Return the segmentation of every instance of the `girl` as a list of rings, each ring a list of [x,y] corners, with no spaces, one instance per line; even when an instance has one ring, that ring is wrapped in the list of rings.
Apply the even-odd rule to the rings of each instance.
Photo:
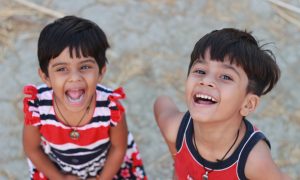
[[[99,84],[105,73],[107,60],[105,55],[106,49],[110,46],[104,33],[94,22],[73,16],[66,16],[46,26],[41,32],[38,43],[39,74],[44,84],[37,87],[30,85],[24,87],[24,92],[27,96],[24,100],[25,123],[23,133],[23,143],[25,152],[28,158],[31,174],[31,179],[141,179],[147,179],[143,167],[135,142],[127,129],[125,118],[124,109],[118,100],[126,97],[121,88],[113,91]]]

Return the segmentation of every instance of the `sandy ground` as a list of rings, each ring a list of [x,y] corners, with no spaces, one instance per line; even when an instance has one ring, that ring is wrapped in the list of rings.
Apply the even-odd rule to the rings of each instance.
[[[267,134],[272,144],[272,155],[280,168],[290,175],[291,179],[300,179],[300,99],[298,94],[300,87],[300,50],[300,28],[280,17],[268,1],[255,0],[249,1],[245,0],[237,1],[231,0],[205,1],[188,0],[184,1],[178,0],[84,0],[69,0],[65,1],[55,0],[31,0],[37,4],[67,15],[72,14],[90,19],[96,22],[107,34],[111,47],[108,53],[109,61],[108,70],[103,84],[115,88],[122,85],[125,89],[128,97],[123,103],[127,109],[127,116],[129,127],[137,140],[149,179],[171,179],[172,162],[166,146],[155,123],[152,111],[152,107],[155,97],[161,94],[167,94],[173,97],[183,111],[186,110],[183,97],[185,80],[190,53],[196,41],[207,32],[224,27],[233,27],[251,30],[254,34],[263,44],[271,42],[267,47],[271,48],[275,53],[282,71],[282,77],[278,85],[273,92],[264,97],[258,109],[249,119]],[[29,83],[40,83],[37,73],[36,45],[39,32],[44,25],[53,21],[54,17],[38,10],[33,10],[13,1],[5,0],[0,0],[0,80],[1,84],[0,93],[0,107],[1,111],[0,130],[0,179],[28,179],[27,165],[22,148],[21,140],[23,120],[22,107],[22,87]]]

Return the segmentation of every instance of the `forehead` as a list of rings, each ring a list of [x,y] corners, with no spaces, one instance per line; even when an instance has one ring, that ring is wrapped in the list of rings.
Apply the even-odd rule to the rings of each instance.
[[[231,67],[242,68],[242,67],[238,65],[235,61],[228,56],[226,56],[222,59],[212,59],[210,55],[209,51],[206,51],[204,55],[204,57],[200,56],[193,62],[192,66],[196,65],[197,64],[217,64],[221,66],[227,67]]]
[[[95,60],[94,58],[89,56],[85,56],[83,55],[81,50],[77,51],[77,50],[73,48],[72,50],[68,47],[67,47],[56,57],[51,59],[50,62],[50,63],[58,61],[60,61],[73,60],[71,61],[76,62],[78,61],[72,61],[74,60],[83,60],[88,59]]]

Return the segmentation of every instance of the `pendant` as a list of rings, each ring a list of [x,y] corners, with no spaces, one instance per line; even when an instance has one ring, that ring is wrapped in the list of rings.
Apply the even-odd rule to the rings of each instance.
[[[72,131],[70,133],[70,138],[74,140],[78,140],[80,136],[79,132],[74,129],[72,129]]]
[[[204,175],[203,173],[202,180],[208,180],[208,171],[206,171]]]

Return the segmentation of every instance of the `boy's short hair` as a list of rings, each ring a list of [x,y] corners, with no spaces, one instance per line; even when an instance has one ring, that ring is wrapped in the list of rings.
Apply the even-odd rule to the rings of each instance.
[[[280,75],[280,70],[277,64],[274,56],[271,50],[263,49],[262,50],[262,46],[259,46],[255,38],[248,32],[235,29],[231,28],[226,28],[219,30],[215,30],[209,33],[204,36],[196,43],[194,48],[191,54],[191,59],[188,70],[188,74],[190,73],[190,69],[199,58],[204,58],[205,51],[209,49],[211,60],[223,62],[225,57],[229,58],[231,63],[235,64],[243,68],[248,77],[249,81],[247,89],[247,93],[253,93],[259,96],[266,94],[273,88],[279,79]]]
[[[44,27],[40,34],[38,42],[38,55],[39,65],[42,71],[48,76],[48,67],[49,63],[52,58],[56,58],[65,48],[69,47],[70,53],[70,57],[77,56],[75,57],[80,57],[81,55],[85,57],[91,56],[91,57],[95,58],[100,70],[104,67],[107,61],[106,54],[106,50],[110,47],[105,34],[99,26],[92,21],[74,16],[65,16],[65,17],[58,19]]]

